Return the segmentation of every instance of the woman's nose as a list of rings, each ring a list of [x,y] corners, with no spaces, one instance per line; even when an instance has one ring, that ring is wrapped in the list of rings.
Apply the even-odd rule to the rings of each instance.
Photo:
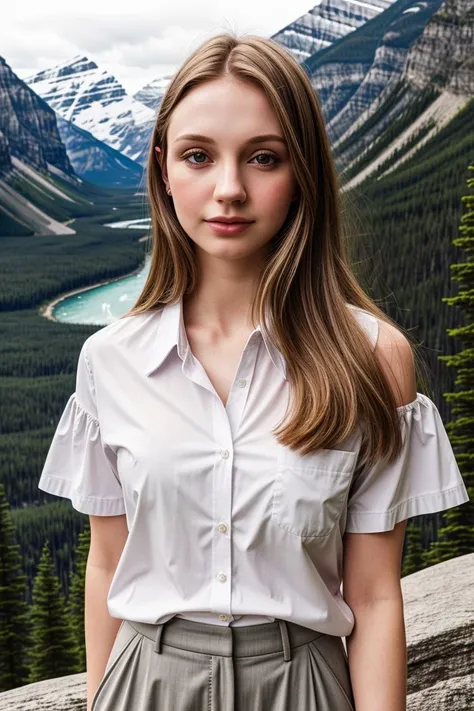
[[[246,196],[246,192],[242,178],[238,169],[236,166],[225,166],[220,170],[216,171],[214,194],[214,198],[223,200],[228,199],[241,199]]]

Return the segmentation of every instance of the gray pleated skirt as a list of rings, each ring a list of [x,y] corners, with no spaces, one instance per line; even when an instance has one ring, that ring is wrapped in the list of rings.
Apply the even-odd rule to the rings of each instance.
[[[110,654],[103,677],[94,696],[91,711],[355,711],[347,657],[341,637],[321,633],[283,620],[243,627],[227,627],[174,617],[164,624],[150,624],[126,620],[122,622]]]

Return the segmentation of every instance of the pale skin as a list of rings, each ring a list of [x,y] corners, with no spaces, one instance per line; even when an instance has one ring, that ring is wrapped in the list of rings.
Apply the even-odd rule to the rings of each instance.
[[[198,286],[193,295],[184,301],[184,318],[188,339],[193,353],[201,362],[222,401],[225,405],[243,347],[254,327],[250,322],[248,314],[252,294],[268,243],[284,222],[296,185],[286,144],[274,139],[248,145],[248,139],[264,134],[275,134],[284,140],[282,130],[269,102],[260,90],[248,83],[227,78],[210,82],[191,91],[178,105],[173,113],[168,132],[168,157],[162,173],[166,185],[171,191],[175,210],[181,224],[194,243],[199,276]],[[228,236],[215,235],[205,220],[217,215],[237,216],[255,221],[244,233]],[[214,140],[215,144],[180,137],[190,133],[201,134]],[[157,157],[161,164],[161,156],[157,146]],[[195,149],[197,154],[189,155]]]
[[[270,241],[284,222],[297,188],[286,143],[275,139],[249,143],[249,139],[264,134],[273,134],[283,139],[282,129],[264,93],[250,83],[226,77],[196,87],[185,96],[173,112],[167,135],[168,151],[165,165],[158,145],[155,149],[166,187],[170,191],[178,219],[195,246],[198,279],[195,291],[183,301],[183,318],[191,350],[205,369],[218,397],[226,404],[243,348],[255,325],[250,322],[249,309],[261,265]],[[344,538],[344,595],[356,618],[354,633],[347,640],[351,676],[357,711],[406,711],[406,648],[400,584],[400,563],[406,520],[389,532],[370,534],[347,533]],[[85,623],[88,658],[88,711],[121,621],[109,616],[106,622],[98,622],[105,605],[106,586],[121,554],[128,534],[124,515],[111,517],[91,516],[91,548],[88,561],[95,591],[102,591],[102,597],[90,594],[89,610],[90,624]],[[384,368],[391,367],[403,395],[401,405],[416,398],[411,348],[405,338],[391,327],[381,328],[376,351]],[[229,236],[216,235],[205,220],[218,215],[246,217],[254,222],[243,232]],[[214,142],[179,137],[190,133],[204,135]]]

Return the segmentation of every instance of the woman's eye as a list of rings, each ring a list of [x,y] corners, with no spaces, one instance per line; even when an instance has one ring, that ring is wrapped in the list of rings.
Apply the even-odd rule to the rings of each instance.
[[[191,162],[189,159],[190,157],[199,156],[203,156],[207,155],[204,152],[200,151],[195,151],[184,155],[184,158],[186,162],[191,163],[191,165],[196,165],[196,163]],[[197,164],[200,164],[203,162],[199,160]]]
[[[273,159],[275,164],[280,161],[279,160],[275,155],[268,153],[259,153],[253,158],[261,158],[261,157]],[[271,165],[271,163],[264,163],[260,162],[257,164],[262,165]]]
[[[201,160],[197,160],[197,163],[190,160],[191,157],[200,156],[206,156],[207,154],[202,151],[195,150],[183,155],[183,159],[190,165],[196,166],[206,164]],[[279,162],[279,158],[273,154],[265,152],[255,155],[252,160],[258,159],[262,157],[267,158],[272,158],[275,164]],[[264,167],[272,165],[272,163],[258,161],[258,164]]]

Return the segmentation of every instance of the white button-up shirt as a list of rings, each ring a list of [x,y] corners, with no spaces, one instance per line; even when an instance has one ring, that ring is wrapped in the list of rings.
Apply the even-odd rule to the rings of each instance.
[[[231,626],[264,623],[279,617],[330,635],[348,636],[355,619],[341,592],[342,538],[345,531],[371,532],[391,530],[398,521],[462,504],[469,498],[435,403],[419,392],[415,401],[398,408],[404,425],[405,447],[395,464],[376,466],[354,478],[360,444],[358,432],[336,449],[326,449],[304,456],[280,445],[271,432],[285,414],[289,393],[284,358],[258,327],[250,334],[241,356],[225,407],[202,366],[191,352],[184,327],[180,303],[115,321],[88,337],[79,354],[76,388],[65,406],[38,482],[41,490],[70,499],[76,510],[93,515],[126,515],[129,535],[111,583],[107,603],[111,616],[152,623],[164,622],[174,616]],[[351,307],[374,347],[379,321],[366,311]]]

